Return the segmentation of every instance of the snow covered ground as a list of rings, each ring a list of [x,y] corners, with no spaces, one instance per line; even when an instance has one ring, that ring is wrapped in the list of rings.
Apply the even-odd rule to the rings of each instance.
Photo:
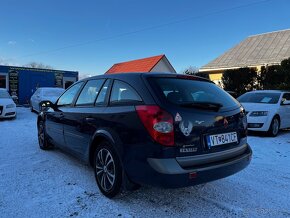
[[[290,131],[283,131],[277,138],[271,138],[260,136],[250,136],[249,141],[254,153],[252,162],[248,168],[237,174],[221,180],[198,186],[172,190],[149,187],[143,187],[137,191],[125,193],[112,200],[105,198],[99,191],[96,185],[92,169],[70,156],[56,149],[51,151],[42,151],[38,147],[36,128],[36,114],[32,113],[26,108],[18,108],[18,116],[16,120],[10,120],[0,121],[0,217],[166,217],[233,217],[290,217]]]

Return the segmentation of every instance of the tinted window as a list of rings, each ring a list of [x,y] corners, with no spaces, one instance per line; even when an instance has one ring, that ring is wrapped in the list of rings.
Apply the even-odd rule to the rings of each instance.
[[[96,105],[103,105],[105,102],[105,100],[108,89],[110,81],[109,78],[104,84],[98,96],[96,101]]]
[[[281,94],[280,93],[276,93],[258,92],[248,92],[239,97],[238,100],[242,103],[259,103],[270,104],[274,104],[278,103],[279,99]]]
[[[168,101],[168,102],[179,105],[202,105],[202,104],[207,105],[214,104],[224,108],[233,107],[238,107],[239,105],[237,101],[227,93],[223,90],[214,84],[206,81],[201,81],[188,79],[172,78],[151,78],[150,81],[152,86],[156,88],[160,96]]]
[[[283,100],[286,99],[284,100],[290,101],[290,93],[285,93],[283,96]]]
[[[101,80],[91,80],[87,82],[87,83],[81,92],[81,93],[77,100],[76,105],[94,105],[95,100],[104,81],[103,79]]]
[[[111,94],[110,103],[122,103],[137,102],[141,102],[142,100],[140,96],[137,93],[129,84],[119,81],[115,80],[113,86]]]
[[[83,82],[80,82],[76,84],[69,88],[59,99],[57,105],[68,105],[72,104],[73,101],[75,96],[76,95],[83,84]]]

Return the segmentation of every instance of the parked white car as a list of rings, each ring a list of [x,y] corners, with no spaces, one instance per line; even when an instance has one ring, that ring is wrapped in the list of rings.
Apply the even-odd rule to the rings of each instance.
[[[39,87],[31,97],[30,102],[30,107],[32,112],[35,111],[39,112],[40,110],[40,102],[45,101],[50,101],[54,104],[59,97],[59,96],[66,90],[62,88],[48,87],[41,87],[40,89]]]
[[[16,117],[16,105],[13,100],[12,98],[6,89],[0,88],[0,118],[11,118]]]
[[[271,136],[277,136],[279,129],[290,128],[290,91],[268,90],[261,90],[259,91],[252,91],[241,95],[238,99],[244,107],[247,114],[248,124],[248,130],[257,131],[262,131],[266,132]]]

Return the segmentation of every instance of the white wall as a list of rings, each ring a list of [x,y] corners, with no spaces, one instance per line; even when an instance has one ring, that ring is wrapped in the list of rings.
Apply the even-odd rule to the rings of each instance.
[[[176,73],[175,71],[165,58],[162,58],[158,63],[151,71],[152,72],[167,72]]]

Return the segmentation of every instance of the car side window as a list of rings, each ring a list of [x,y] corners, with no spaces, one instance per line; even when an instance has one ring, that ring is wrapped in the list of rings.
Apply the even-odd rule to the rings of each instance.
[[[283,97],[281,98],[286,100],[289,101],[290,101],[290,93],[284,93]]]
[[[96,106],[104,105],[108,89],[110,83],[110,79],[106,79],[108,80],[106,81],[101,89],[96,101]]]
[[[57,103],[58,106],[71,105],[74,99],[74,98],[82,86],[84,82],[80,82],[72,86],[67,90],[64,93],[59,99]]]
[[[103,83],[104,83],[104,79],[101,79],[97,80],[89,80],[84,87],[80,94],[76,103],[77,106],[84,105],[94,105],[95,100]]]
[[[140,96],[137,93],[130,85],[126,83],[121,81],[115,80],[113,86],[110,99],[110,104],[130,103],[135,103],[142,102],[142,100]]]

